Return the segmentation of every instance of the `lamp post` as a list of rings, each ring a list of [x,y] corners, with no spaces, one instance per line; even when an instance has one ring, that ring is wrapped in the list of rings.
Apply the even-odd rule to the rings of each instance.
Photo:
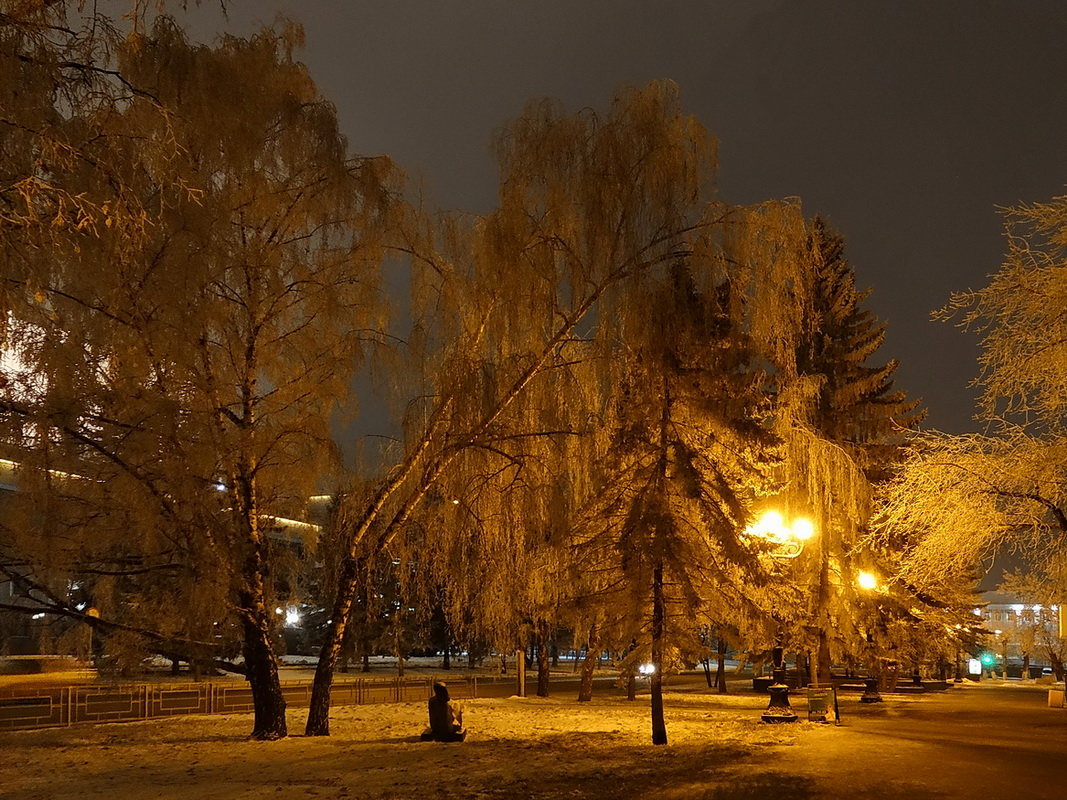
[[[772,545],[768,553],[774,559],[790,559],[799,556],[807,541],[816,533],[810,520],[800,518],[787,525],[782,515],[775,511],[767,511],[745,532],[749,535],[764,540]],[[783,633],[780,620],[779,627],[772,653],[772,683],[768,689],[770,696],[769,705],[760,718],[764,723],[781,723],[796,722],[798,718],[791,708],[784,660]]]
[[[93,627],[92,623],[88,623],[88,641],[87,645],[88,649],[88,660],[91,665],[95,665],[95,661],[93,653]],[[100,611],[95,607],[90,607],[85,610],[86,617],[96,619],[100,617]]]
[[[880,678],[876,670],[872,665],[869,675],[865,680],[865,689],[863,694],[860,698],[860,703],[871,703],[882,702],[883,698],[880,696],[879,689]],[[879,591],[880,589],[877,577],[872,573],[865,571],[860,571],[857,576],[857,585],[862,589],[869,592]],[[873,644],[872,637],[868,632],[867,637],[868,642]],[[875,664],[873,657],[869,663]]]

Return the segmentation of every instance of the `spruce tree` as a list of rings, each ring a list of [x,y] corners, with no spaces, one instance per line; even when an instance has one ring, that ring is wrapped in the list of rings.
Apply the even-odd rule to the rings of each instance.
[[[854,270],[845,257],[843,238],[817,216],[810,225],[809,246],[810,313],[796,345],[796,377],[808,394],[793,408],[790,420],[792,497],[800,499],[816,515],[819,535],[807,561],[814,572],[815,589],[810,620],[815,641],[816,680],[827,684],[831,659],[853,652],[862,637],[855,626],[857,597],[855,579],[857,569],[874,556],[857,550],[857,533],[867,525],[871,511],[871,485],[886,479],[899,456],[904,431],[917,425],[923,415],[916,401],[893,387],[892,377],[898,363],[870,364],[885,340],[885,326],[862,304],[869,293],[857,290]]]
[[[614,474],[600,514],[592,520],[584,546],[615,562],[616,573],[623,578],[611,599],[628,616],[633,645],[629,660],[651,663],[652,742],[667,743],[662,694],[663,675],[700,650],[698,611],[714,597],[729,594],[736,604],[745,605],[742,581],[760,581],[758,563],[741,538],[753,499],[764,489],[777,441],[762,419],[765,410],[764,376],[738,314],[743,307],[727,279],[703,291],[692,272],[708,265],[678,261],[646,285],[647,292],[633,297],[618,329],[620,337],[611,343],[618,387],[611,404],[613,436],[607,459]]]
[[[818,377],[819,386],[810,419],[813,429],[826,439],[848,447],[867,476],[874,481],[884,480],[898,457],[903,431],[914,428],[924,416],[918,402],[893,386],[893,375],[898,365],[894,359],[880,365],[867,364],[884,344],[886,327],[863,304],[870,292],[856,289],[856,276],[844,253],[844,238],[827,227],[824,220],[816,216],[812,224],[810,238],[812,279],[810,327],[798,344],[796,362],[798,374]]]

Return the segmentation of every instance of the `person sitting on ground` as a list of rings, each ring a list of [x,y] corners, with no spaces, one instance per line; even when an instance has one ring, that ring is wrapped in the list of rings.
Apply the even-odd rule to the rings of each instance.
[[[466,735],[462,722],[462,708],[460,703],[450,700],[448,690],[445,683],[438,681],[433,684],[434,695],[428,700],[429,722],[429,728],[423,732],[421,739],[425,741],[432,740],[442,742],[452,742],[463,741]]]

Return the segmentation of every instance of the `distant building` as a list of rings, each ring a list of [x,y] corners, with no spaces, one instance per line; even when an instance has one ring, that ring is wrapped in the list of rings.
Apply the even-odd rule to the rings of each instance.
[[[48,639],[55,637],[57,630],[65,630],[79,623],[39,611],[39,605],[28,596],[26,581],[19,579],[31,573],[24,567],[9,567],[9,571],[15,575],[15,580],[0,574],[0,655],[31,655],[49,651]],[[308,543],[319,539],[332,497],[325,495],[317,495],[309,498],[306,511],[308,519],[304,520],[265,514],[260,517],[267,536],[301,555],[308,547]],[[9,458],[0,457],[0,514],[5,503],[18,489],[18,475],[19,463]],[[78,583],[73,583],[72,590],[78,590]],[[69,473],[56,473],[65,476]],[[63,624],[54,625],[58,621]]]
[[[1005,667],[1009,677],[1037,677],[1052,670],[1047,647],[1059,645],[1060,639],[1061,611],[1058,605],[1047,606],[1019,602],[1017,598],[995,591],[987,591],[981,594],[984,605],[975,609],[975,615],[981,617],[988,633],[985,648],[995,659],[993,667],[997,672],[1003,672]],[[1026,667],[1028,675],[1021,674]]]

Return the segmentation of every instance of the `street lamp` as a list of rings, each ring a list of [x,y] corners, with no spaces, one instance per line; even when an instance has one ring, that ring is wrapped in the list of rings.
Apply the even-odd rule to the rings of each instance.
[[[799,556],[808,540],[815,535],[815,529],[810,520],[799,518],[787,525],[782,514],[776,511],[767,511],[745,531],[747,535],[764,540],[772,545],[768,552],[771,557],[790,559]],[[783,635],[780,624],[772,654],[772,683],[768,689],[770,696],[769,705],[761,717],[762,721],[768,723],[796,722],[798,718],[791,708],[784,661]]]
[[[865,689],[863,694],[860,698],[860,703],[874,703],[883,701],[878,689],[880,680],[877,670],[872,667],[869,675],[865,680]],[[860,571],[857,576],[856,581],[859,587],[867,591],[879,591],[879,583],[877,578],[872,572]],[[868,642],[871,642],[871,634],[867,633]],[[871,664],[876,663],[872,657]]]

